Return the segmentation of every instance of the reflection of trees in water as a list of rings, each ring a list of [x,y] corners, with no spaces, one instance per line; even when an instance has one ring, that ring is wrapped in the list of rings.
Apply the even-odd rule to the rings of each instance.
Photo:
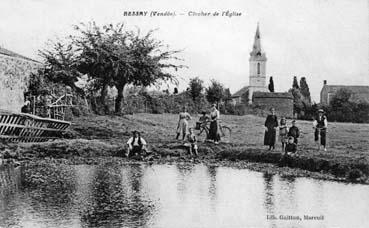
[[[17,210],[19,202],[19,194],[17,194],[20,183],[20,168],[6,167],[0,167],[0,227],[8,227],[9,224],[19,224],[15,221],[19,220],[20,215]]]
[[[71,216],[71,210],[73,207],[73,199],[76,188],[75,185],[76,176],[73,167],[68,165],[40,162],[42,163],[27,166],[22,168],[21,173],[21,190],[26,193],[30,201],[30,205],[33,209],[39,215],[48,219],[52,218],[56,223],[60,217],[60,220],[65,220]]]
[[[140,192],[141,190],[141,182],[143,174],[142,165],[131,165],[122,168],[126,171],[127,177],[123,178],[121,171],[122,167],[98,167],[96,173],[93,185],[91,201],[86,204],[86,207],[81,212],[82,221],[89,226],[108,226],[131,225],[140,226],[146,224],[154,208],[154,206],[152,202],[142,199]],[[124,183],[123,179],[127,179]],[[127,189],[131,191],[124,191]]]

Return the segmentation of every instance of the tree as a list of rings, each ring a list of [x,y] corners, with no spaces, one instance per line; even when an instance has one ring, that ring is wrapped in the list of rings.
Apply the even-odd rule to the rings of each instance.
[[[226,88],[224,91],[224,99],[228,99],[232,96],[229,88]]]
[[[300,80],[300,90],[301,94],[303,97],[303,99],[307,105],[311,105],[311,97],[308,85],[306,81],[306,78],[304,77],[303,76]]]
[[[294,76],[293,81],[293,83],[292,88],[297,89],[299,89],[298,81],[296,76]]]
[[[342,88],[337,91],[335,95],[332,99],[331,104],[332,108],[341,107],[344,105],[342,104],[348,103],[352,95],[352,92],[350,90]]]
[[[125,31],[124,24],[120,23],[115,25],[109,24],[101,27],[92,22],[88,24],[82,24],[79,26],[75,26],[75,30],[79,32],[79,36],[72,36],[73,42],[79,52],[79,62],[78,69],[83,73],[87,74],[91,77],[97,79],[101,89],[101,100],[104,105],[108,86],[115,86],[118,94],[115,100],[115,112],[119,113],[121,109],[124,87],[129,84],[137,86],[149,86],[164,81],[171,81],[177,83],[175,75],[163,69],[174,69],[175,71],[184,66],[171,63],[172,60],[179,60],[175,56],[179,51],[162,50],[163,46],[162,42],[155,40],[152,36],[153,31],[149,31],[146,35],[141,36],[139,31],[135,32],[131,31]]]
[[[273,78],[271,75],[270,78],[268,88],[270,92],[274,92],[274,85]]]
[[[178,94],[178,88],[176,87],[175,86],[173,94]]]
[[[203,85],[203,81],[197,77],[190,79],[189,86],[189,90],[192,100],[195,101],[196,99],[196,98],[200,97],[203,91],[204,87]]]
[[[46,49],[39,51],[39,55],[44,59],[44,68],[41,69],[36,73],[49,80],[52,82],[59,83],[69,86],[79,93],[83,94],[83,90],[74,85],[76,81],[77,83],[78,77],[82,75],[77,68],[77,57],[75,54],[75,50],[71,43],[66,43],[57,42],[53,43],[50,43],[48,49]]]
[[[331,102],[330,103],[331,112],[329,116],[332,119],[336,121],[353,121],[355,115],[356,103],[350,102],[350,97],[352,96],[352,92],[350,90],[346,89],[339,89],[336,93]]]
[[[291,88],[289,91],[291,94],[292,92],[293,98],[294,110],[294,114],[300,114],[302,110],[303,112],[304,106],[304,105],[302,101],[302,96],[300,90],[295,88]]]
[[[224,86],[220,83],[213,79],[211,81],[211,85],[207,88],[206,89],[206,97],[208,101],[208,102],[212,103],[216,103],[218,104],[224,97]]]

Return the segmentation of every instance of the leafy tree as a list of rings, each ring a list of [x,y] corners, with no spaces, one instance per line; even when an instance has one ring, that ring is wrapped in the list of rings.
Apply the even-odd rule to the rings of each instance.
[[[299,89],[293,88],[289,90],[290,94],[291,92],[293,96],[294,110],[294,114],[300,114],[302,110],[303,112],[304,106],[304,105],[302,101],[302,96]]]
[[[311,103],[311,97],[308,85],[306,81],[306,78],[304,77],[303,76],[300,80],[300,90],[301,94],[303,97],[306,104],[310,105]]]
[[[175,71],[184,66],[171,63],[171,60],[179,60],[175,56],[179,51],[162,50],[163,46],[162,42],[155,40],[152,36],[153,31],[150,31],[145,35],[141,37],[140,32],[126,31],[123,23],[105,25],[101,27],[92,22],[92,23],[75,26],[76,31],[81,35],[72,37],[74,44],[80,53],[78,57],[79,62],[78,69],[83,72],[98,80],[101,90],[101,100],[104,105],[108,86],[115,86],[118,93],[115,102],[115,112],[120,112],[123,98],[123,90],[126,85],[131,84],[138,86],[149,86],[164,81],[171,81],[177,83],[175,76],[164,69],[174,69]]]
[[[75,49],[71,43],[66,43],[56,42],[48,44],[50,48],[39,51],[39,55],[44,59],[44,68],[39,70],[37,74],[41,75],[52,82],[65,84],[65,85],[69,86],[79,93],[83,94],[83,90],[74,85],[76,81],[77,83],[78,77],[82,75],[77,69],[77,63],[78,65],[77,57],[75,53]]]
[[[352,92],[350,90],[342,88],[337,91],[335,95],[332,99],[331,104],[332,108],[337,108],[341,107],[346,103],[348,103],[352,95]]]
[[[206,97],[208,101],[208,102],[212,103],[216,103],[218,104],[224,97],[224,86],[220,83],[213,79],[212,81],[211,79],[211,85],[207,88],[206,89]]]
[[[292,88],[297,89],[299,89],[298,81],[296,76],[294,76],[293,81],[293,83]]]
[[[200,97],[204,88],[203,83],[203,82],[200,78],[196,77],[191,79],[190,78],[189,87],[190,88],[189,90],[192,100],[195,101],[196,99],[196,98]]]
[[[270,92],[274,92],[275,90],[274,89],[274,85],[273,78],[271,75],[270,78],[268,88]]]
[[[329,116],[328,116],[330,120],[339,121],[353,121],[355,118],[357,108],[357,104],[353,102],[350,102],[350,98],[352,94],[353,93],[349,90],[345,89],[339,89],[336,93],[332,100],[330,104],[330,111]]]
[[[249,90],[247,91],[241,95],[241,102],[244,104],[248,104],[249,102]]]
[[[224,91],[224,98],[227,99],[231,97],[232,96],[229,88],[226,88]]]
[[[178,88],[176,87],[175,86],[173,94],[178,94]]]

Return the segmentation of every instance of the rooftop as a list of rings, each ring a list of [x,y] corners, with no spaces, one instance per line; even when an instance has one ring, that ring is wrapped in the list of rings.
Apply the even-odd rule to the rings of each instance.
[[[324,88],[328,89],[330,91],[335,91],[341,89],[346,89],[350,90],[355,93],[369,93],[369,86],[356,86],[340,85],[324,85],[323,89]]]
[[[14,52],[6,49],[2,47],[0,47],[0,54],[12,57],[23,59],[29,61],[31,61],[36,63],[40,63],[40,62],[24,56]]]
[[[244,93],[248,92],[249,88],[249,86],[246,86],[242,88],[231,96],[232,98],[233,96],[233,98],[242,96]]]

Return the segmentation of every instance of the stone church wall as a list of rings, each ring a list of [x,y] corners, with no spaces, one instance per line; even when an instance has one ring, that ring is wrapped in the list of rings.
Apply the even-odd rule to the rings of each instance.
[[[277,94],[277,95],[265,97],[259,96],[254,96],[253,99],[253,104],[263,109],[268,110],[272,107],[274,107],[278,116],[281,117],[283,116],[289,118],[293,118],[293,98],[288,97],[282,95],[282,96]],[[276,94],[274,93],[268,93],[271,94]]]
[[[37,62],[17,57],[13,57],[6,55],[0,54],[0,109],[12,111],[16,112],[20,112],[21,108],[24,103],[24,93],[27,89],[29,78],[32,72],[36,72],[39,67],[41,67],[41,64]]]

